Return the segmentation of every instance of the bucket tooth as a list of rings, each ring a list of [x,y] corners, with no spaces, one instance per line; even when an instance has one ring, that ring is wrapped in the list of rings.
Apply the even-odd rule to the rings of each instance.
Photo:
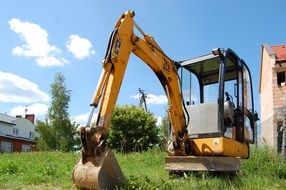
[[[120,167],[112,151],[111,150],[107,150],[99,156],[92,156],[82,157],[78,162],[76,166],[74,167],[72,176],[74,184],[78,187],[86,189],[105,189],[109,190],[124,186],[125,182],[125,179]]]

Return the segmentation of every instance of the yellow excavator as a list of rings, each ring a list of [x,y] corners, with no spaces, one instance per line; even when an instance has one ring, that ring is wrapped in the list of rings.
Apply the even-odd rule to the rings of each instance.
[[[107,141],[108,135],[108,128],[124,75],[130,54],[133,53],[149,66],[159,79],[168,98],[168,114],[170,122],[170,140],[167,147],[168,155],[165,159],[165,169],[170,172],[181,171],[239,171],[240,158],[249,158],[249,144],[254,142],[254,135],[256,123],[258,119],[257,113],[254,112],[253,93],[250,71],[245,62],[241,59],[230,49],[216,48],[210,54],[183,61],[174,61],[165,54],[153,37],[145,33],[134,20],[135,12],[127,11],[118,20],[112,32],[109,40],[106,54],[103,60],[103,70],[91,103],[91,111],[86,126],[78,128],[82,145],[81,158],[74,168],[72,175],[74,184],[78,187],[86,189],[111,189],[122,186],[126,183],[124,176],[113,153],[108,147]],[[98,115],[95,126],[91,126],[91,120],[94,110],[99,106]],[[135,27],[143,37],[136,36],[134,32]]]

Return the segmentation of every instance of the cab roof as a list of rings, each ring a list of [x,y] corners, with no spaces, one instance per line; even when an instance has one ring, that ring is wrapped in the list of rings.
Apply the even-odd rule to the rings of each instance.
[[[225,76],[225,80],[231,80],[236,78],[237,71],[236,73],[236,71],[238,67],[236,66],[241,65],[241,63],[239,57],[230,49],[225,50],[227,51],[222,50],[223,52],[227,52],[228,53],[223,53],[220,55],[213,53],[208,54],[184,61],[180,62],[181,67],[182,67],[188,70],[197,76],[197,77],[203,85],[213,84],[218,82],[219,72],[220,68],[220,64],[222,61],[222,59],[226,59],[225,70],[226,68]]]

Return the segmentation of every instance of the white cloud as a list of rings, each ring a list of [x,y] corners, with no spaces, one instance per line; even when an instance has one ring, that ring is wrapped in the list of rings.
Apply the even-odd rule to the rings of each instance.
[[[21,21],[20,19],[14,18],[8,22],[11,28],[15,33],[19,34],[20,38],[25,42],[21,46],[17,46],[12,50],[12,54],[14,55],[27,57],[31,57],[35,58],[35,62],[40,66],[43,67],[58,66],[62,66],[69,62],[61,57],[61,52],[62,53],[60,49],[54,45],[49,44],[48,39],[48,35],[47,31],[40,26],[40,25],[28,22]]]
[[[148,94],[147,97],[147,103],[150,104],[167,104],[168,102],[167,96],[165,95],[158,95]]]
[[[95,51],[93,50],[91,42],[87,39],[79,37],[81,36],[75,35],[74,34],[69,36],[69,40],[66,42],[66,46],[68,50],[72,53],[73,53],[74,57],[78,59],[83,59],[90,56],[91,55],[95,54]]]
[[[36,61],[39,66],[46,67],[57,66],[61,66],[69,62],[66,59],[62,58],[57,58],[53,56],[46,56],[44,57],[40,57],[36,58]]]
[[[146,103],[148,104],[159,105],[166,104],[168,103],[168,99],[166,95],[159,95],[147,94],[147,96]],[[135,99],[139,99],[139,95],[138,94],[136,95],[131,96],[131,98]]]
[[[88,116],[89,118],[89,113],[86,113],[82,114],[74,116],[71,117],[71,120],[75,122],[81,126],[85,126],[87,124]],[[94,113],[92,118],[91,125],[97,118],[97,113]]]
[[[12,109],[11,108],[10,115],[23,115],[25,114],[25,110],[27,110],[27,114],[34,114],[38,117],[39,116],[43,116],[47,113],[48,109],[48,105],[46,104],[38,103],[33,104],[28,106],[17,106]]]
[[[26,103],[41,102],[45,102],[49,101],[49,97],[47,94],[40,90],[38,86],[34,83],[26,79],[14,74],[0,71],[0,102],[9,103],[7,102],[18,103]]]
[[[156,121],[156,126],[160,126],[162,123],[163,117],[161,116],[156,116],[157,122]]]

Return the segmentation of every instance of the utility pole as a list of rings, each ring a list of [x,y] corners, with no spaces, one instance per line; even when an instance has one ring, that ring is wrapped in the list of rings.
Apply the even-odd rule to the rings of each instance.
[[[140,87],[139,90],[139,101],[140,99],[139,104],[139,108],[141,108],[144,109],[146,113],[148,111],[147,108],[146,100],[147,96],[147,95],[144,91],[144,89],[143,91]],[[143,104],[144,104],[144,108],[143,108]]]
[[[27,106],[26,108],[25,106],[25,116],[23,117],[26,117],[28,110]]]

